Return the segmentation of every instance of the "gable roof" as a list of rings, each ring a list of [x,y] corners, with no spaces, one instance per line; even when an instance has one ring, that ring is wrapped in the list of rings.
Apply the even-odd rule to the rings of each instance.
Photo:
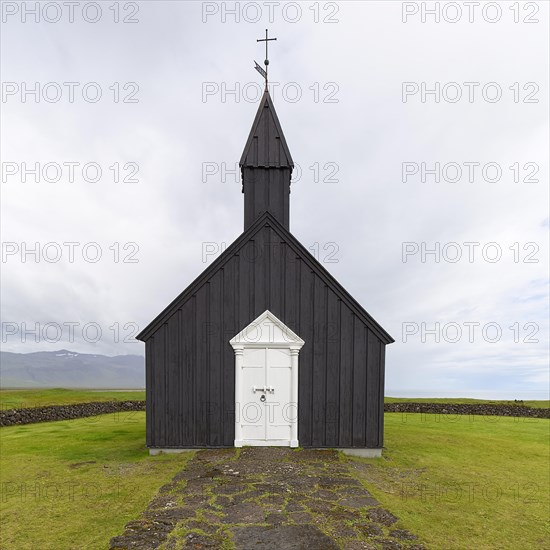
[[[328,285],[349,308],[387,345],[395,341],[343,287],[288,230],[283,227],[272,214],[266,211],[244,232],[178,296],[146,327],[135,337],[139,340],[144,341],[148,338],[188,299],[219,269],[225,265],[234,255],[242,249],[250,239],[264,227],[269,226],[275,231],[324,283]]]
[[[266,90],[262,98],[243,152],[239,163],[241,167],[256,167],[293,168],[294,164],[280,124],[273,104],[268,91]]]

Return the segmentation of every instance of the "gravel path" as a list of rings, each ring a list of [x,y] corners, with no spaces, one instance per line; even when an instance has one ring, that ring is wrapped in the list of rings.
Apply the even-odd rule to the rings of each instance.
[[[426,550],[409,531],[396,528],[397,518],[382,507],[351,473],[350,462],[331,450],[295,450],[273,447],[248,447],[241,450],[227,449],[198,451],[187,467],[161,488],[139,519],[128,523],[123,534],[110,540],[111,550],[160,548],[171,550],[185,548],[198,549],[313,550],[399,549]]]

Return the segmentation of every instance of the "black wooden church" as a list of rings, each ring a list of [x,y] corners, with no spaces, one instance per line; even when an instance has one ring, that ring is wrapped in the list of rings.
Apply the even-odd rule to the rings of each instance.
[[[385,346],[394,340],[289,231],[289,201],[293,161],[267,88],[261,101],[240,161],[244,199],[244,232],[137,336],[146,343],[146,438],[151,453],[210,447],[229,447],[246,445],[336,448],[365,456],[379,456],[383,445],[383,413]]]

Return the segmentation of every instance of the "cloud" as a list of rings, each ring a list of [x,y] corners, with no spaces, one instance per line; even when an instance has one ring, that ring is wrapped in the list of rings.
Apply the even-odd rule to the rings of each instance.
[[[278,40],[270,46],[273,98],[295,162],[300,165],[301,177],[292,184],[290,229],[305,245],[325,254],[336,249],[337,262],[324,264],[397,340],[387,351],[387,389],[398,393],[420,388],[437,395],[455,388],[468,396],[497,389],[511,396],[543,395],[547,391],[548,219],[548,101],[547,4],[539,4],[539,24],[514,23],[514,14],[504,2],[500,21],[490,24],[477,13],[474,23],[421,22],[419,14],[402,23],[401,3],[338,3],[337,15],[315,3],[301,3],[301,17],[293,24],[291,8],[277,7],[271,24],[265,6],[258,2],[262,18],[252,24],[253,14],[222,15],[230,3],[217,3],[219,11],[203,20],[203,10],[217,8],[213,3],[156,2],[139,4],[138,24],[113,23],[114,12],[106,9],[98,23],[87,23],[77,9],[74,22],[22,22],[20,13],[3,24],[2,53],[3,81],[26,85],[60,83],[64,95],[58,103],[12,95],[2,101],[2,159],[18,164],[79,162],[73,183],[65,169],[59,183],[13,175],[2,186],[2,240],[20,248],[3,262],[3,321],[27,325],[77,323],[73,341],[46,342],[43,338],[4,337],[3,350],[16,351],[63,348],[104,353],[143,353],[142,343],[123,341],[144,326],[204,269],[203,243],[231,243],[243,229],[241,185],[233,174],[255,114],[261,80],[253,68],[253,60],[263,61],[264,51],[256,42],[267,25]],[[502,340],[496,344],[479,338],[472,342],[401,341],[404,322],[433,325],[496,322],[503,328]],[[57,243],[63,248],[59,262],[21,255],[22,247],[36,244]],[[102,100],[94,104],[83,99],[82,91],[88,82],[101,89]],[[497,83],[503,98],[493,103],[482,96],[488,83]],[[103,336],[96,342],[82,334],[87,322],[101,326]],[[81,168],[95,162],[103,171],[96,183]],[[403,82],[412,82],[420,91],[402,101]],[[531,322],[538,326],[538,343],[524,342]],[[78,82],[73,103],[66,100],[66,82]],[[403,243],[416,243],[419,251],[403,260]],[[489,256],[488,243],[496,243],[502,257],[493,263]],[[203,163],[215,163],[221,171],[205,178]],[[403,182],[403,162],[419,170]],[[423,103],[421,89],[432,90],[439,83],[439,102],[429,92]],[[448,93],[459,90],[464,98],[454,103],[441,94]],[[102,258],[93,264],[84,254],[100,249]],[[138,164],[137,183],[119,181],[133,176],[131,163]],[[75,260],[70,263],[66,243],[75,241]],[[468,101],[468,82],[476,82],[473,102]],[[453,263],[453,244],[457,244],[463,258]],[[476,243],[473,262],[467,259],[471,242]],[[463,173],[459,181],[452,181],[457,165]],[[517,323],[520,342],[514,342],[513,323]],[[136,89],[137,103],[124,103]],[[439,245],[439,255],[421,255]],[[502,171],[497,181],[489,163]],[[532,92],[538,103],[524,103]]]

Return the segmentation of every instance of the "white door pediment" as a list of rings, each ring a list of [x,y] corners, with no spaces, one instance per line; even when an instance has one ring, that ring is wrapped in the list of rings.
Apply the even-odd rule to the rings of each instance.
[[[245,346],[248,347],[284,347],[292,349],[299,349],[304,345],[304,341],[298,336],[288,327],[267,309],[266,311],[236,335],[236,336],[229,341],[233,348]]]

